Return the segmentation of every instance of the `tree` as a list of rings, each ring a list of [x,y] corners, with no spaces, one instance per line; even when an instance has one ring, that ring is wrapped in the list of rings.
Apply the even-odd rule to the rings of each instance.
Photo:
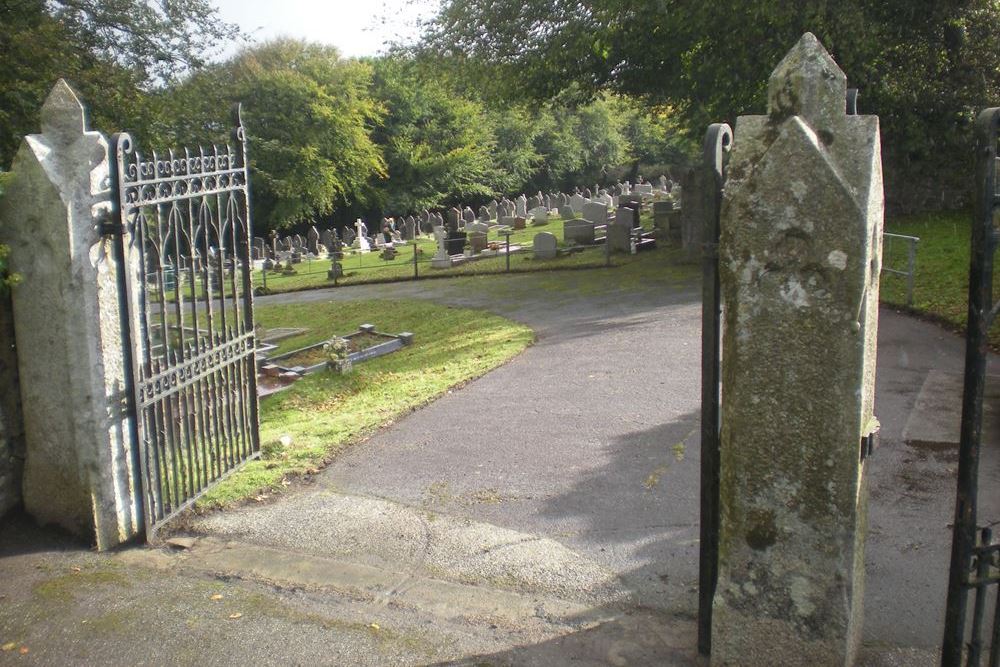
[[[334,48],[284,38],[246,49],[224,64],[209,67],[156,96],[161,113],[151,127],[159,144],[187,145],[210,140],[227,141],[228,123],[225,114],[233,103],[241,102],[248,136],[254,211],[258,232],[280,228],[331,213],[336,206],[348,205],[366,196],[369,179],[385,175],[385,164],[378,146],[370,139],[374,127],[380,122],[381,110],[369,93],[371,69],[368,64],[342,59]]]
[[[38,111],[58,78],[68,79],[88,103],[95,126],[109,131],[125,127],[145,128],[151,111],[145,103],[145,92],[202,65],[212,50],[238,35],[236,28],[219,20],[217,12],[207,0],[165,0],[156,3],[145,0],[51,0],[0,0],[0,145],[0,167],[8,166],[23,135],[38,131]]]
[[[370,203],[377,208],[400,214],[456,201],[482,199],[493,195],[497,171],[492,162],[493,139],[492,128],[481,105],[457,95],[443,81],[425,76],[406,59],[384,58],[373,61],[374,75],[373,95],[381,102],[385,111],[383,122],[373,133],[373,140],[383,148],[388,168],[384,179],[373,184]]]
[[[668,104],[679,114],[688,133],[698,138],[710,121],[734,121],[739,114],[764,112],[767,76],[785,53],[805,31],[814,32],[850,77],[850,84],[861,89],[862,111],[881,116],[886,162],[906,173],[957,163],[965,158],[974,111],[1000,98],[1000,4],[995,0],[814,0],[790,4],[779,0],[728,0],[724,2],[677,0],[448,0],[426,35],[422,55],[477,81],[489,80],[496,95],[547,99],[569,86],[591,95],[608,88],[658,104]]]

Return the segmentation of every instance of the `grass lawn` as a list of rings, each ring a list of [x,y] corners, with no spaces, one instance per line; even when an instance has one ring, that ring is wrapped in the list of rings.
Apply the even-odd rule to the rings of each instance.
[[[970,244],[971,212],[945,212],[903,218],[886,224],[885,231],[920,237],[916,255],[916,270],[912,311],[938,321],[957,331],[964,331],[967,318],[968,279]],[[883,273],[880,284],[880,297],[883,302],[906,310],[906,285],[904,277]],[[885,245],[884,265],[906,270],[906,244],[897,240]],[[1000,326],[995,324],[989,332],[992,346],[1000,347]],[[1000,294],[1000,272],[994,274],[994,292]]]
[[[313,472],[346,447],[450,389],[479,376],[511,359],[533,342],[533,333],[527,326],[481,311],[443,306],[423,301],[372,300],[361,302],[332,302],[258,306],[255,319],[265,328],[284,326],[308,327],[308,331],[281,341],[276,355],[352,331],[367,321],[386,333],[414,332],[414,343],[392,354],[355,365],[353,374],[343,376],[324,371],[307,376],[287,390],[261,400],[261,457],[218,485],[199,500],[198,508],[223,506],[244,499],[266,495],[288,483],[286,478]],[[292,440],[286,447],[280,443],[284,435]]]

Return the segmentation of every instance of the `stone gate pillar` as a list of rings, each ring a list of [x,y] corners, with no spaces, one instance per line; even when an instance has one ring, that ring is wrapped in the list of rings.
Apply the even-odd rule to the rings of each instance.
[[[848,665],[853,662],[861,639],[867,494],[862,440],[876,429],[873,401],[883,198],[878,118],[846,115],[846,77],[816,38],[807,32],[775,69],[768,84],[768,115],[738,118],[723,202],[720,266],[725,309],[723,342],[719,577],[713,612],[712,665]]]
[[[108,142],[101,133],[87,130],[83,105],[69,86],[60,79],[41,109],[42,133],[25,137],[13,162],[11,180],[0,205],[0,242],[10,245],[9,268],[23,279],[11,290],[23,412],[26,453],[23,481],[23,500],[26,511],[42,524],[55,524],[93,541],[101,550],[123,542],[142,530],[142,517],[137,489],[138,463],[133,456],[127,401],[117,269],[110,238],[101,235],[100,224],[111,209]]]

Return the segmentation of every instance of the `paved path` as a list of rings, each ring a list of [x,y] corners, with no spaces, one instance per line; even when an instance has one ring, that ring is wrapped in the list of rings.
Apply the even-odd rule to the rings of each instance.
[[[700,306],[697,285],[690,282],[553,299],[531,289],[532,276],[522,276],[506,285],[516,299],[476,289],[476,284],[421,284],[299,294],[296,299],[361,299],[392,294],[496,310],[532,326],[539,341],[516,360],[406,418],[340,458],[319,477],[316,486],[270,506],[217,515],[202,524],[203,529],[238,539],[386,564],[417,543],[403,561],[442,579],[551,593],[565,598],[588,599],[602,570],[608,574],[604,595],[672,615],[689,616],[696,611]],[[958,378],[962,368],[963,340],[937,327],[882,309],[876,410],[883,424],[881,448],[872,463],[871,538],[869,542],[865,637],[870,644],[935,649],[941,636],[953,497],[955,449],[924,436],[912,410],[925,384],[934,377]],[[325,520],[341,526],[357,496],[411,512],[430,511],[466,521],[475,536],[444,546],[434,533],[424,542],[395,531],[396,523],[349,522],[350,528],[324,533],[315,528]],[[576,580],[568,573],[555,589],[526,546],[538,540],[554,541],[589,564]],[[995,439],[983,462],[984,490],[1000,478],[1000,462]],[[937,405],[935,414],[957,422],[957,394]],[[490,546],[478,552],[484,531],[510,531],[486,540]],[[363,545],[351,537],[361,526],[369,537]],[[996,495],[982,494],[997,516]],[[506,558],[495,556],[498,543],[509,553]],[[567,566],[563,556],[549,570]]]
[[[357,287],[262,298],[257,302],[420,298],[492,310],[526,323],[537,332],[537,343],[510,363],[410,415],[341,456],[310,485],[299,488],[274,503],[209,515],[193,526],[202,537],[193,549],[178,555],[138,549],[116,556],[126,566],[177,575],[181,591],[206,575],[224,575],[239,596],[263,596],[285,611],[268,610],[262,627],[281,632],[303,663],[317,662],[316,625],[343,627],[325,663],[386,663],[587,664],[693,664],[696,599],[700,308],[697,282],[681,276],[640,284],[615,280],[597,287],[574,272]],[[876,410],[883,424],[882,445],[872,462],[871,532],[867,554],[866,665],[935,664],[934,650],[940,641],[954,486],[954,449],[939,443],[942,419],[922,419],[925,414],[956,418],[957,397],[932,399],[962,367],[962,340],[936,327],[882,310]],[[1000,481],[1000,453],[994,438],[983,457],[981,489]],[[228,643],[229,656],[275,657],[258,643]],[[374,651],[365,618],[391,630]],[[159,655],[173,656],[173,640],[160,631]],[[996,496],[987,511],[1000,516]],[[23,555],[19,567],[35,577]],[[219,642],[229,641],[224,620]]]

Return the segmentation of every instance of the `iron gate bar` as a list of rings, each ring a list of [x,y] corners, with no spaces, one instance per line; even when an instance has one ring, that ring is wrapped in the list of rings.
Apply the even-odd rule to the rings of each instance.
[[[115,134],[112,180],[117,218],[132,233],[130,247],[118,242],[125,293],[137,295],[137,314],[126,316],[127,353],[131,356],[130,398],[134,407],[142,482],[143,508],[147,539],[152,540],[158,527],[196,501],[204,492],[260,453],[253,317],[251,242],[252,236],[246,156],[246,139],[237,104],[231,144],[161,156],[154,152],[151,159],[144,159],[127,133]],[[122,270],[134,262],[141,272],[137,285],[131,271]]]
[[[720,366],[721,303],[718,258],[721,208],[725,164],[731,149],[733,134],[729,124],[715,123],[708,127],[703,146],[702,169],[710,170],[714,176],[713,203],[704,222],[702,301],[702,373],[699,583],[698,647],[700,655],[710,655],[712,608],[718,573],[719,508]]]
[[[963,400],[961,421],[955,514],[941,664],[945,667],[960,667],[965,642],[968,589],[976,589],[976,612],[985,601],[987,582],[978,582],[971,577],[981,564],[990,560],[988,543],[976,544],[979,458],[982,432],[982,407],[988,351],[988,330],[997,313],[993,302],[992,283],[997,237],[994,220],[999,206],[997,185],[998,130],[1000,126],[1000,107],[981,111],[976,122],[976,184],[975,209],[971,235],[969,294]],[[967,665],[974,666],[980,663],[982,613],[974,613]],[[996,642],[997,624],[995,619],[990,663],[996,665],[1000,649]]]

